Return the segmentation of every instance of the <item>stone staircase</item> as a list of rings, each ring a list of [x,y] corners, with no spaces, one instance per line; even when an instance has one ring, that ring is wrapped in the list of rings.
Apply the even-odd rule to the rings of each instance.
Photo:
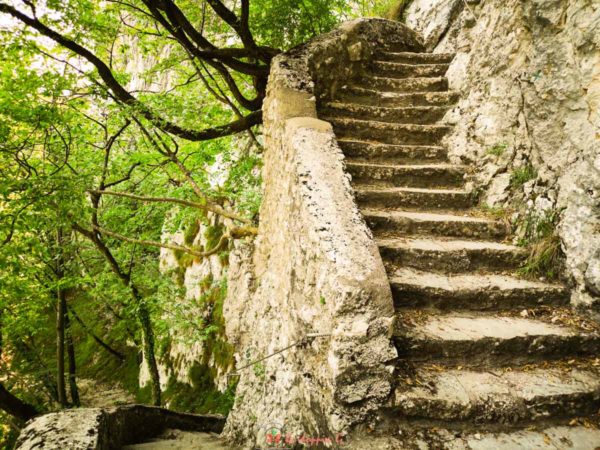
[[[481,212],[473,195],[465,189],[465,176],[471,168],[449,162],[441,140],[452,128],[440,121],[458,99],[458,93],[449,91],[445,74],[454,55],[446,54],[387,52],[379,54],[363,78],[343,88],[335,100],[319,105],[320,117],[332,123],[352,179],[359,205],[377,241],[390,280],[397,316],[394,338],[400,356],[396,377],[396,390],[385,412],[385,432],[401,442],[398,448],[465,449],[600,449],[600,431],[596,429],[600,404],[600,380],[598,361],[600,334],[595,324],[575,315],[568,307],[568,290],[561,285],[521,279],[514,273],[527,257],[527,250],[509,244],[507,226]]]

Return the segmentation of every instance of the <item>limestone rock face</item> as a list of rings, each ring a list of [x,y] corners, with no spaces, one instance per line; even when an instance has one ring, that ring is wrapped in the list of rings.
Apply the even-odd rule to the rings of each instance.
[[[170,338],[171,342],[167,351],[159,360],[159,370],[161,377],[161,385],[165,388],[170,379],[181,383],[192,384],[189,372],[194,365],[208,358],[210,366],[215,368],[217,374],[214,381],[220,391],[224,391],[228,385],[224,374],[232,367],[221,367],[214,363],[207,354],[205,343],[198,336],[197,330],[189,330],[186,323],[194,321],[198,323],[211,312],[201,304],[200,299],[211,291],[226,275],[226,268],[218,253],[204,258],[196,258],[178,259],[173,251],[168,249],[161,249],[160,260],[160,268],[163,273],[170,274],[177,278],[182,290],[181,295],[173,298],[174,304],[165,318],[171,322]],[[223,226],[222,219],[213,215],[207,219],[211,225],[198,221],[192,244],[195,248],[207,248],[214,244],[205,237],[211,230]],[[179,231],[173,234],[165,233],[164,238],[171,242],[181,245],[186,245],[183,232]],[[140,384],[144,385],[150,381],[146,364],[141,365]],[[177,315],[177,310],[182,312]]]
[[[233,368],[233,351],[224,338],[224,328],[220,313],[225,298],[228,263],[227,252],[229,241],[217,253],[199,259],[168,249],[161,249],[159,262],[161,272],[174,278],[180,289],[176,291],[164,311],[163,319],[169,324],[168,334],[169,344],[159,356],[158,365],[162,386],[165,390],[170,383],[180,383],[193,387],[197,385],[200,377],[209,377],[215,392],[224,393],[230,385],[227,375]],[[234,226],[233,221],[211,212],[199,212],[188,221],[177,219],[182,210],[174,209],[163,227],[163,241],[210,251],[216,247],[229,228]],[[229,178],[231,169],[242,155],[248,152],[252,142],[245,136],[232,140],[229,158],[217,157],[215,162],[203,168],[213,189],[223,188]],[[258,181],[246,179],[237,187],[248,196],[258,194]],[[140,368],[140,385],[146,385],[150,380],[147,365],[143,363]],[[212,325],[211,339],[207,339],[206,329]],[[208,398],[211,393],[203,392]],[[256,166],[256,176],[259,170]]]
[[[456,126],[447,141],[452,159],[477,165],[475,182],[485,188],[483,201],[500,207],[516,194],[510,191],[510,179],[516,169],[532,166],[536,176],[519,188],[518,198],[532,210],[556,210],[560,215],[558,231],[567,260],[567,271],[574,287],[572,299],[575,305],[598,305],[598,261],[600,245],[600,3],[586,0],[520,0],[469,2],[458,0],[414,0],[406,12],[407,23],[422,33],[429,49],[435,52],[457,52],[448,74],[450,88],[462,92],[461,99],[455,109],[447,114],[446,121]]]
[[[462,0],[413,0],[410,5],[410,14],[406,16],[406,24],[412,29],[420,33],[423,37],[426,48],[430,50],[436,46],[448,30],[456,16],[462,8]]]

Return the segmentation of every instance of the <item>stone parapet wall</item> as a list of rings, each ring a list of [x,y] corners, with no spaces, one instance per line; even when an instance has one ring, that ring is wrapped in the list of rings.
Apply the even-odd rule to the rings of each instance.
[[[390,46],[397,50],[421,50],[417,35],[401,24],[378,19],[362,19],[344,24],[341,28],[275,58],[272,64],[264,110],[265,149],[263,174],[264,190],[258,237],[252,246],[239,247],[232,255],[224,313],[228,340],[237,350],[237,368],[241,367],[303,340],[310,331],[325,334],[262,361],[240,372],[235,405],[228,419],[224,434],[233,442],[244,445],[265,445],[267,430],[275,428],[292,440],[304,436],[311,438],[334,438],[349,431],[354,424],[363,421],[383,403],[390,393],[393,365],[397,355],[391,341],[394,312],[389,283],[378,249],[356,205],[341,152],[330,124],[317,118],[316,101],[333,96],[335,91],[362,73],[375,51]]]
[[[161,408],[138,405],[129,405],[110,409],[88,408],[81,408],[50,413],[31,420],[22,431],[16,445],[17,450],[47,449],[52,450],[109,450],[120,449],[122,446],[146,441],[168,429],[176,429],[190,431],[219,433],[223,429],[224,417],[216,415],[196,415],[179,413]]]

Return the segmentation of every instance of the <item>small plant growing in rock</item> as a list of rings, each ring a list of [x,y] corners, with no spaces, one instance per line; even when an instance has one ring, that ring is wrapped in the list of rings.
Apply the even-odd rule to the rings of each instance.
[[[507,232],[508,233],[512,232],[513,227],[511,218],[514,213],[514,208],[511,207],[493,206],[486,204],[481,204],[479,208],[482,214],[487,217],[492,218],[503,223]]]
[[[412,2],[414,0],[384,0],[382,1],[371,2],[374,4],[366,7],[366,11],[363,12],[364,15],[370,15],[385,18],[389,20],[396,20],[401,22],[405,22],[405,15],[406,11]]]
[[[506,143],[499,143],[487,149],[486,154],[491,155],[498,157],[499,157],[504,154],[505,151],[507,150],[508,146]]]
[[[530,250],[529,256],[523,266],[519,269],[519,273],[523,276],[531,278],[544,277],[550,279],[556,279],[559,275],[560,269],[562,262],[562,255],[560,239],[556,231],[559,216],[558,211],[546,211],[541,214],[531,213],[527,214],[521,226],[524,235],[518,240],[518,245],[523,246],[528,246]]]
[[[537,177],[537,173],[535,169],[532,165],[528,164],[524,166],[516,169],[511,173],[510,186],[514,189],[520,188],[526,183],[531,180],[535,179]]]
[[[260,363],[256,363],[255,365],[254,363],[253,369],[255,376],[260,379],[264,379],[265,377],[265,369],[264,365]]]
[[[480,207],[483,213],[496,219],[502,219],[506,217],[510,213],[506,208],[499,206],[493,206],[486,204],[482,204]]]
[[[561,261],[561,255],[560,238],[554,234],[531,245],[530,249],[530,253],[526,262],[519,270],[520,274],[525,277],[544,277],[548,279],[555,279],[559,276]]]

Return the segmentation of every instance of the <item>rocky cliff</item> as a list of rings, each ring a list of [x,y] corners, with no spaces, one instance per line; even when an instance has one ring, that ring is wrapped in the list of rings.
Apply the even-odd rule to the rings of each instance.
[[[471,181],[482,192],[482,205],[505,215],[512,223],[521,242],[540,246],[531,263],[533,267],[546,265],[545,271],[531,271],[538,277],[552,276],[552,265],[560,261],[550,243],[555,229],[566,261],[565,275],[572,286],[572,302],[576,305],[599,305],[600,291],[600,3],[593,0],[484,0],[413,0],[403,14],[407,25],[421,33],[430,52],[457,53],[447,75],[451,89],[461,91],[461,99],[445,120],[456,127],[447,142],[452,160],[477,165]]]
[[[168,249],[161,249],[160,270],[174,279],[179,288],[172,296],[172,300],[163,313],[161,321],[165,329],[158,360],[166,406],[178,410],[200,413],[215,412],[226,414],[232,406],[236,380],[227,375],[234,370],[234,348],[227,340],[225,333],[224,305],[228,290],[227,275],[229,264],[229,249],[233,244],[226,236],[228,228],[232,226],[232,221],[210,212],[202,213],[174,209],[163,230],[164,239],[182,245],[192,246],[207,251],[218,248],[217,252],[207,257],[199,258]],[[250,150],[257,148],[245,136],[228,143],[231,147],[227,159],[219,158],[213,163],[205,167],[209,182],[215,191],[227,189],[232,172],[236,172],[236,199],[243,202],[257,202],[260,197],[260,157]],[[149,378],[145,365],[141,365],[140,384],[147,385]],[[244,167],[244,173],[240,175],[240,165]]]

